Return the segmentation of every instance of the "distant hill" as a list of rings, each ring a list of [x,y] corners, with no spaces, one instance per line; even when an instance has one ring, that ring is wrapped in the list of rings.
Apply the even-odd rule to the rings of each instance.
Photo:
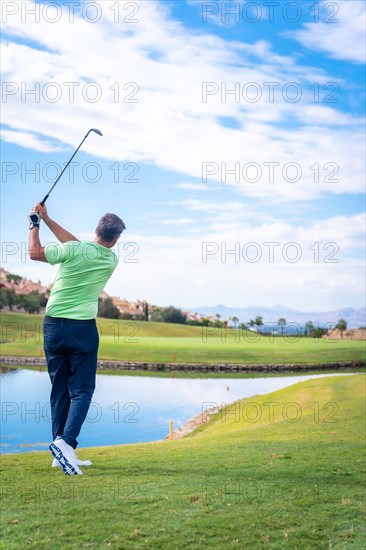
[[[216,306],[201,306],[193,308],[182,308],[205,315],[212,315],[219,314],[223,320],[237,316],[240,322],[247,322],[251,319],[255,319],[256,316],[262,316],[264,323],[277,323],[278,319],[282,317],[286,318],[287,323],[294,322],[303,325],[308,321],[322,325],[329,323],[335,323],[342,318],[346,320],[349,328],[356,328],[366,326],[366,307],[356,308],[349,307],[327,312],[305,312],[299,311],[280,305],[274,305],[270,307],[257,306],[237,307],[230,307],[220,304]]]

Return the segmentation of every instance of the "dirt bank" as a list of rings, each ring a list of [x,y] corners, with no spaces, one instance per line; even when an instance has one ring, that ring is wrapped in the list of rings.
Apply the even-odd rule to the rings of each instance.
[[[343,335],[339,329],[335,329],[328,331],[327,335],[323,336],[323,338],[335,340],[342,340],[340,339],[349,340],[366,340],[366,329],[360,328],[356,329],[350,329],[343,331]]]

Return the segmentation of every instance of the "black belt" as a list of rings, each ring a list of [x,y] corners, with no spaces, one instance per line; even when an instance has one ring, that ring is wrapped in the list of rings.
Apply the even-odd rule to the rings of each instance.
[[[47,316],[47,314],[44,319],[44,321],[48,323],[61,324],[82,324],[93,324],[96,322],[95,319],[87,319],[83,320],[66,318]]]

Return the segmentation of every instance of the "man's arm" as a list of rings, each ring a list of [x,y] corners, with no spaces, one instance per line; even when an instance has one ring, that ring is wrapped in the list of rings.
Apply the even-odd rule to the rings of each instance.
[[[41,218],[53,233],[60,242],[62,243],[70,241],[80,241],[75,236],[63,228],[49,217],[47,211],[46,206],[42,206],[39,202],[35,208]]]
[[[41,244],[39,237],[39,227],[35,227],[29,231],[29,237],[28,248],[29,250],[30,258],[37,261],[48,262],[48,261],[45,255],[43,246]]]

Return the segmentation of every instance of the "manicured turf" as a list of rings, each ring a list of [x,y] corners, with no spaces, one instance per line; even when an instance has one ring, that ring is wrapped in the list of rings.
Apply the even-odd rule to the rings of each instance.
[[[101,337],[99,355],[99,359],[156,362],[219,363],[267,363],[272,364],[285,363],[314,363],[365,360],[365,341],[334,340],[288,337],[289,338],[261,336],[244,331],[235,334],[219,329],[206,328],[172,324],[98,319],[98,326]],[[42,316],[11,313],[1,313],[2,336],[1,355],[41,356],[43,352]]]
[[[364,547],[363,484],[365,477],[364,445],[365,375],[354,375],[319,379],[303,382],[273,393],[248,399],[231,406],[183,440],[79,450],[80,458],[91,458],[95,464],[81,476],[70,478],[50,467],[50,453],[31,453],[4,456],[2,460],[2,507],[3,549],[57,549],[194,549],[210,547],[221,549],[359,549]]]

